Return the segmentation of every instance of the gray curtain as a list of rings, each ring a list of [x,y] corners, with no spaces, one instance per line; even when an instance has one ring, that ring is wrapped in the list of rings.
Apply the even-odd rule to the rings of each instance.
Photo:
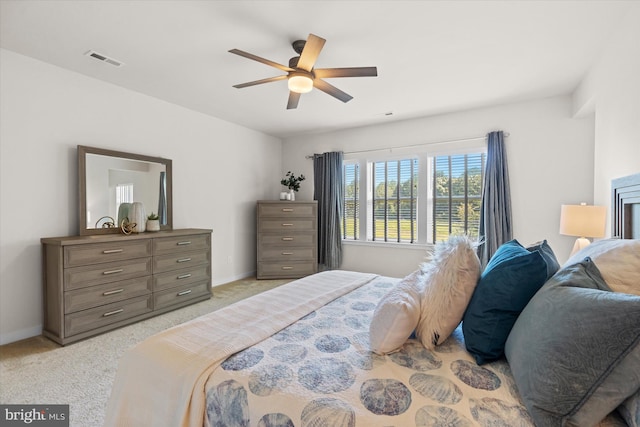
[[[483,186],[479,234],[482,242],[478,249],[478,255],[483,266],[484,267],[500,245],[512,239],[512,215],[506,151],[504,143],[504,136],[502,131],[495,131],[487,134],[487,156],[485,178]]]
[[[160,172],[159,189],[158,215],[159,222],[162,226],[167,224],[167,207],[166,184],[166,172],[162,171],[164,172]]]
[[[342,260],[342,242],[340,228],[340,220],[343,209],[343,152],[329,152],[314,155],[314,198],[318,203],[318,262],[320,271],[340,268]]]

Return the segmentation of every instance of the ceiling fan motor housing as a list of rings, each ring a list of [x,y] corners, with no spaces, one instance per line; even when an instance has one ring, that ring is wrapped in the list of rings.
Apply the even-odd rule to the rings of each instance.
[[[295,52],[299,55],[301,54],[305,46],[306,42],[306,40],[297,40],[292,43],[292,46]]]

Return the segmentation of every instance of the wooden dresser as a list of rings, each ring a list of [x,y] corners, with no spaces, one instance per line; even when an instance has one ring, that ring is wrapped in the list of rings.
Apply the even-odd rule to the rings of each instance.
[[[83,339],[181,307],[211,298],[211,230],[197,229],[182,229],[128,235],[116,234],[51,238],[41,238],[43,251],[44,317],[43,335],[63,345]]]
[[[257,279],[285,278],[300,278],[317,272],[317,202],[267,201],[258,201],[257,206]]]

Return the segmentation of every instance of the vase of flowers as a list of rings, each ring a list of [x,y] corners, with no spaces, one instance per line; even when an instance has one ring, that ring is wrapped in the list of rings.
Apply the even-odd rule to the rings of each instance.
[[[306,179],[304,175],[300,174],[297,178],[291,171],[288,171],[284,178],[281,180],[281,184],[289,189],[290,200],[295,201],[295,192],[299,191],[300,187],[300,183]]]

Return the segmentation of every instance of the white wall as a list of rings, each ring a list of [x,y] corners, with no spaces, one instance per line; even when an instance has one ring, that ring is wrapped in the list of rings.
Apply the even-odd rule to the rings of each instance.
[[[578,114],[595,112],[595,135],[594,198],[596,204],[606,205],[611,213],[611,180],[640,172],[640,42],[640,4],[636,4],[631,9],[608,44],[600,59],[591,70],[574,94],[574,111]],[[610,217],[608,216],[607,234],[611,235]]]
[[[174,228],[196,227],[212,229],[212,271],[214,285],[251,275],[255,270],[255,200],[273,198],[280,190],[281,140],[205,115],[4,50],[0,50],[0,191],[0,344],[40,334],[42,325],[41,238],[78,234],[76,148],[79,144],[173,159]]]
[[[594,125],[592,116],[578,119],[572,117],[572,103],[569,95],[523,103],[486,108],[430,117],[389,123],[361,128],[287,139],[283,144],[283,171],[290,170],[312,177],[312,161],[304,158],[309,154],[340,150],[346,152],[453,140],[485,135],[491,130],[503,130],[511,135],[506,140],[512,198],[514,237],[524,244],[547,239],[561,262],[567,259],[575,239],[558,234],[560,204],[585,202],[593,203]],[[373,272],[396,277],[401,277],[411,272],[424,258],[424,248],[416,249],[396,245],[385,247],[378,246],[345,244],[342,269]],[[313,182],[305,181],[299,194],[299,199],[311,199],[313,195]]]

